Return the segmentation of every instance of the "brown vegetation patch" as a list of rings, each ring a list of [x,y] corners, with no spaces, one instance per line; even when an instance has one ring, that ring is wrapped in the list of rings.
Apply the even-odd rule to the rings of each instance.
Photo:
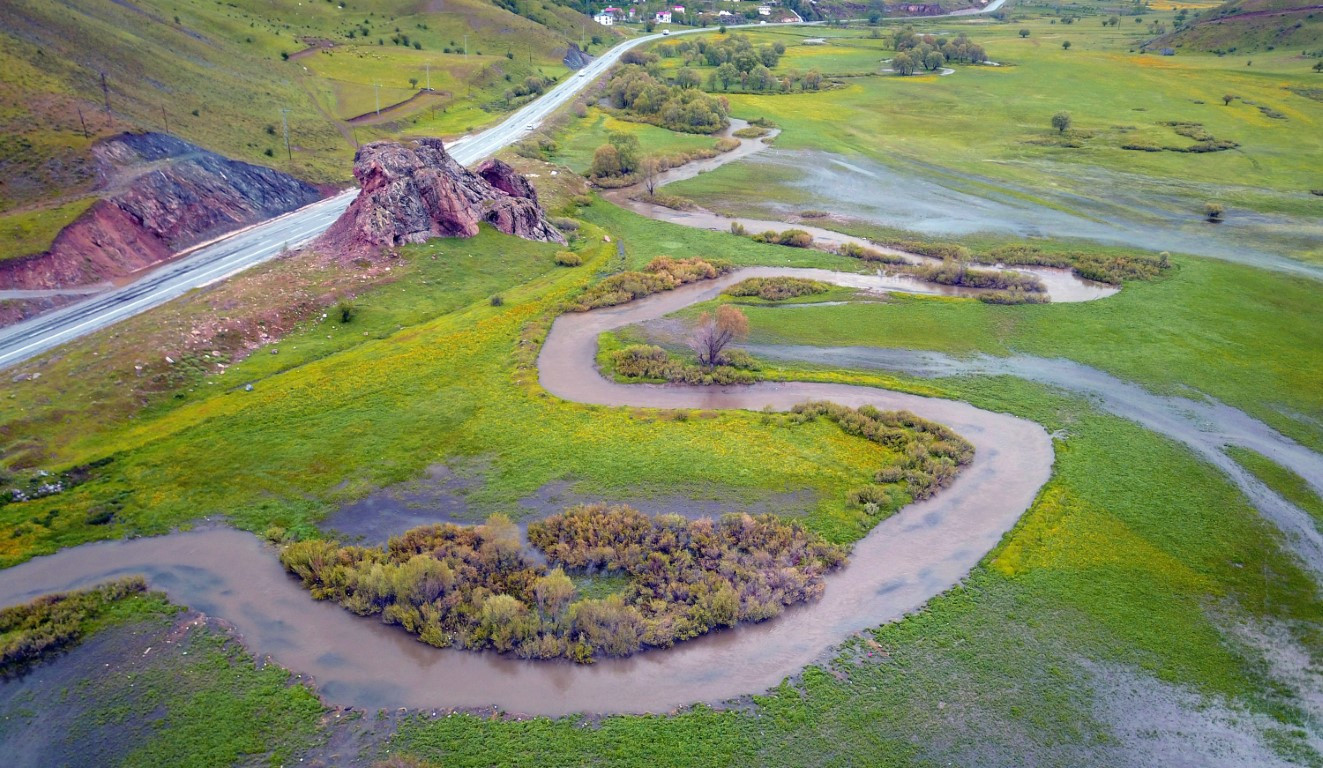
[[[845,563],[845,549],[819,540],[797,523],[786,523],[772,516],[729,515],[718,521],[668,516],[653,518],[627,506],[577,506],[529,526],[529,540],[556,568],[549,570],[521,553],[518,529],[509,520],[497,515],[481,526],[436,525],[416,529],[390,541],[386,548],[342,547],[327,541],[298,542],[282,551],[281,560],[319,599],[333,599],[361,615],[381,615],[384,622],[399,624],[428,644],[512,652],[524,658],[568,658],[586,664],[601,656],[625,656],[648,647],[665,647],[741,621],[761,621],[777,615],[787,606],[819,597],[825,573]],[[581,598],[565,571],[625,574],[629,587],[603,599]]]
[[[611,276],[588,288],[570,308],[575,311],[587,311],[594,308],[618,305],[664,291],[672,290],[682,284],[712,279],[731,270],[730,265],[716,260],[710,261],[695,257],[680,259],[662,256],[655,259],[642,271],[628,271]]]

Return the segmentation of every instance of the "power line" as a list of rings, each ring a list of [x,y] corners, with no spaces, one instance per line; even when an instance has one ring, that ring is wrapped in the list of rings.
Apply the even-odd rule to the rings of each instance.
[[[112,129],[114,125],[113,117],[111,110],[108,86],[106,78],[106,74],[103,70],[100,74],[101,85],[103,92],[106,115],[110,122]]]

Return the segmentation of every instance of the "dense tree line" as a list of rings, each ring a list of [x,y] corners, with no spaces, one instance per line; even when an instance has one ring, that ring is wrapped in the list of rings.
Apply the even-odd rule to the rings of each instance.
[[[902,75],[908,75],[920,68],[930,71],[936,70],[948,63],[982,63],[988,59],[982,46],[975,43],[963,32],[953,38],[928,34],[920,35],[910,28],[896,30],[891,40],[897,55],[892,60],[892,69]]]
[[[509,520],[497,515],[481,526],[434,525],[417,528],[391,540],[384,548],[342,547],[333,542],[316,540],[293,543],[282,552],[281,562],[320,599],[332,599],[361,615],[380,615],[384,622],[398,624],[431,645],[512,652],[524,658],[570,658],[583,663],[602,656],[626,656],[646,646],[663,647],[742,621],[759,621],[778,615],[785,606],[819,597],[825,573],[845,562],[845,549],[818,539],[798,524],[744,515],[689,521],[676,515],[651,518],[629,507],[579,506],[529,526],[529,541],[548,558],[552,568],[533,562],[521,551],[518,530]],[[629,575],[629,587],[604,599],[580,598],[565,568],[583,572],[602,571]]]
[[[705,83],[708,91],[723,90],[728,91],[733,87],[756,92],[790,92],[796,84],[803,90],[818,90],[822,83],[822,75],[815,70],[805,74],[793,71],[778,75],[773,73],[785,51],[785,45],[779,41],[755,47],[748,37],[741,35],[732,35],[715,39],[684,40],[656,48],[663,58],[683,58],[684,66],[678,69],[673,79],[676,85],[687,88],[696,88]],[[709,70],[705,79],[696,68]]]
[[[696,88],[666,84],[639,64],[629,64],[618,69],[609,82],[605,93],[615,108],[628,111],[641,120],[680,132],[710,134],[728,126],[729,106],[725,99],[714,97]]]
[[[694,40],[682,40],[678,42],[660,46],[656,50],[664,58],[683,58],[685,66],[699,66],[718,67],[726,63],[732,64],[738,72],[751,72],[757,67],[775,68],[785,52],[785,45],[780,41],[756,47],[746,35],[734,34],[713,39],[701,38]]]

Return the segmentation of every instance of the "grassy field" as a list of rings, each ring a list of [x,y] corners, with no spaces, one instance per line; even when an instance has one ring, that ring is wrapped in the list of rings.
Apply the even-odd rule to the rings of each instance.
[[[94,202],[95,198],[88,197],[52,207],[0,214],[0,239],[6,243],[6,247],[0,251],[0,259],[11,258],[41,251],[48,247],[60,230],[75,219]]]
[[[590,246],[586,267],[569,270],[552,267],[553,247],[487,233],[473,241],[440,241],[410,249],[398,282],[360,296],[351,323],[319,319],[280,342],[278,356],[259,352],[228,369],[200,361],[214,372],[154,406],[91,420],[69,420],[66,410],[87,397],[87,382],[50,372],[7,406],[11,458],[41,424],[44,454],[67,467],[113,455],[114,461],[92,481],[56,497],[0,508],[0,556],[9,562],[88,539],[165,530],[209,514],[227,516],[234,524],[260,532],[272,525],[303,530],[331,509],[382,485],[415,477],[428,465],[456,456],[490,456],[492,469],[473,503],[519,515],[518,500],[553,480],[575,480],[584,492],[619,496],[701,492],[717,486],[748,497],[807,487],[821,499],[808,511],[810,524],[836,540],[852,540],[872,524],[864,513],[845,504],[845,492],[867,480],[871,467],[888,461],[882,449],[823,425],[759,434],[752,414],[705,413],[687,421],[669,415],[557,403],[540,392],[526,360],[510,351],[536,338],[551,309],[612,259],[614,247]],[[83,371],[101,348],[94,336],[59,364]],[[633,237],[625,239],[632,259],[645,260],[666,241],[633,247]],[[115,524],[98,526],[87,521],[104,509],[114,509]],[[747,261],[780,250],[762,246],[748,249]],[[493,293],[502,293],[503,307],[490,306]]]
[[[1125,727],[1106,706],[1117,674],[1253,719],[1271,751],[1309,758],[1302,731],[1309,718],[1254,645],[1225,630],[1232,625],[1271,626],[1318,658],[1318,592],[1279,547],[1277,535],[1218,472],[1163,438],[1036,385],[1004,378],[914,382],[866,374],[802,369],[797,376],[887,385],[953,397],[1031,418],[1060,435],[1053,478],[1019,525],[967,580],[911,618],[846,643],[841,657],[732,712],[700,708],[668,717],[503,721],[468,715],[407,720],[390,745],[438,765],[578,765],[587,754],[618,765],[991,764],[1116,764],[1118,751],[1143,749],[1118,737]],[[635,267],[662,253],[720,256],[736,262],[856,267],[841,257],[656,223],[600,203],[579,210],[585,267],[553,268],[554,248],[485,233],[473,241],[440,241],[410,249],[394,283],[354,299],[359,314],[350,323],[318,322],[282,341],[279,355],[260,353],[121,423],[109,421],[85,435],[68,416],[52,422],[59,463],[114,455],[102,475],[64,495],[0,509],[6,562],[92,538],[158,531],[213,512],[254,530],[273,524],[306,531],[327,509],[451,456],[480,456],[491,467],[473,501],[504,509],[550,480],[569,479],[591,494],[694,493],[719,487],[747,498],[804,487],[820,494],[808,522],[831,537],[849,541],[867,527],[839,502],[863,468],[886,459],[827,425],[768,426],[755,414],[697,413],[682,421],[672,414],[563,404],[542,395],[527,364],[551,306],[603,271]],[[1267,343],[1271,316],[1309,317],[1303,289],[1278,276],[1210,261],[1179,259],[1172,275],[1090,304],[1004,308],[971,302],[898,299],[881,305],[781,310],[799,320],[780,323],[773,309],[747,308],[759,337],[822,343],[868,343],[996,353],[1034,343],[1144,381],[1163,369],[1230,401],[1250,392],[1250,371],[1294,344],[1299,374],[1283,369],[1258,378],[1260,399],[1318,412],[1300,376],[1310,376],[1320,344],[1296,334]],[[31,384],[54,414],[79,411],[76,392],[53,374]],[[85,515],[112,502],[118,504],[111,526],[88,526]],[[93,337],[70,354],[87,358],[108,340]],[[623,261],[600,237],[604,231],[626,246]],[[1318,323],[1300,322],[1294,334],[1312,333]],[[251,700],[225,694],[216,706]]]
[[[806,522],[834,541],[853,541],[872,523],[842,498],[889,455],[822,422],[790,427],[750,413],[648,411],[565,404],[536,386],[536,346],[561,303],[594,279],[668,255],[857,270],[859,261],[650,221],[601,202],[562,211],[583,221],[572,247],[585,258],[581,268],[554,267],[555,247],[492,234],[407,247],[384,284],[354,292],[350,322],[337,322],[343,275],[317,273],[312,294],[324,309],[238,363],[197,349],[158,390],[135,389],[134,362],[156,371],[164,354],[155,326],[184,328],[252,298],[239,288],[218,288],[72,344],[34,380],[15,382],[0,401],[0,462],[9,471],[113,459],[76,488],[38,501],[0,506],[0,565],[93,539],[161,532],[211,514],[256,532],[275,525],[308,536],[327,511],[452,458],[485,467],[469,503],[518,514],[518,500],[557,480],[612,497],[725,493],[752,500],[805,488],[816,494]],[[1018,524],[966,580],[907,618],[848,639],[837,655],[773,690],[721,711],[699,706],[666,716],[556,719],[420,714],[405,719],[386,746],[435,766],[708,765],[1119,765],[1166,753],[1211,762],[1323,764],[1308,742],[1319,718],[1272,648],[1287,648],[1306,667],[1323,663],[1323,598],[1268,525],[1225,477],[1178,444],[1063,393],[1011,377],[915,379],[801,366],[777,374],[933,393],[1035,420],[1055,436],[1053,476]],[[1267,211],[1309,212],[1299,190],[1317,175],[1319,109],[1282,87],[1304,81],[1290,53],[1256,54],[1253,66],[1216,56],[1137,57],[1124,52],[1133,33],[1087,19],[1068,26],[1042,19],[970,26],[1002,68],[962,68],[950,78],[865,77],[821,94],[732,97],[737,116],[769,116],[786,129],[777,143],[978,172],[1016,185],[1079,184],[1085,167],[1173,182],[1179,192],[1263,188],[1237,200]],[[1323,449],[1323,320],[1314,283],[1224,262],[1173,255],[1173,270],[1099,302],[1011,307],[914,296],[838,307],[746,307],[756,342],[901,347],[962,355],[1023,353],[1073,359],[1166,394],[1204,393],[1243,409],[1315,449]],[[197,660],[134,673],[136,694],[71,655],[48,668],[81,677],[74,740],[152,720],[129,764],[158,765],[184,755],[218,765],[262,755],[286,766],[335,733],[326,711],[275,666],[258,667],[221,634],[191,634]],[[648,147],[711,141],[619,122],[595,110],[560,135],[557,160],[579,169],[610,129],[630,130]],[[1242,147],[1208,155],[1127,152],[1114,146],[1124,135],[1163,136],[1158,121],[1191,119]],[[806,53],[792,46],[783,66],[848,67],[880,54],[858,30],[820,30],[850,39]],[[734,165],[669,190],[717,199],[738,187],[752,198],[780,192]],[[1232,455],[1273,488],[1320,516],[1323,504],[1299,479],[1254,453]],[[1046,145],[1048,116],[1071,109],[1083,148]],[[382,77],[418,57],[399,46],[374,64]],[[279,282],[291,265],[276,261],[235,282]],[[1226,89],[1288,115],[1281,121],[1242,101],[1221,105]],[[396,725],[384,716],[375,721],[384,738]],[[316,98],[335,98],[328,79]],[[116,623],[92,638],[115,638]]]
[[[966,32],[1002,67],[957,66],[955,75],[845,77],[841,86],[824,92],[783,95],[731,94],[734,115],[770,117],[785,129],[776,144],[783,149],[822,149],[845,155],[862,155],[923,175],[975,176],[1029,190],[1049,188],[1057,201],[1071,193],[1090,200],[1099,195],[1099,185],[1157,193],[1184,201],[1161,200],[1160,205],[1197,212],[1206,199],[1262,212],[1317,217],[1321,200],[1308,192],[1319,185],[1323,104],[1289,89],[1317,87],[1317,76],[1298,51],[1261,52],[1247,59],[1183,52],[1173,58],[1134,52],[1147,27],[1126,20],[1114,29],[1086,19],[1071,25],[1053,24],[1054,16],[1000,23],[917,22],[919,31]],[[862,30],[824,30],[827,46],[794,45],[804,31],[781,30],[753,35],[758,41],[780,39],[789,47],[777,71],[816,65],[826,74],[877,70],[879,60],[890,55],[883,40],[870,40]],[[781,198],[780,190],[753,183],[747,169],[731,166],[674,186],[672,192],[699,201],[730,205],[753,189],[765,197]],[[1193,141],[1176,134],[1168,122],[1198,122],[1210,136],[1239,143],[1235,150],[1206,153],[1122,150],[1124,144],[1187,146]],[[1070,112],[1074,127],[1062,137],[1052,130],[1049,118],[1058,111]],[[1030,37],[1020,39],[1018,29],[1029,29]],[[1144,16],[1145,23],[1168,14]],[[1221,97],[1236,96],[1228,106]]]
[[[1244,622],[1283,626],[1315,659],[1321,654],[1316,587],[1278,550],[1277,536],[1222,476],[1178,446],[1135,425],[1094,411],[1084,402],[1011,378],[899,381],[889,376],[804,369],[793,376],[918,389],[1025,416],[1060,434],[1053,479],[1014,531],[967,581],[914,616],[847,647],[841,659],[757,700],[753,714],[698,709],[667,718],[609,718],[589,729],[574,720],[494,724],[476,717],[418,718],[402,727],[395,743],[439,765],[575,765],[583,754],[603,755],[622,765],[687,765],[698,757],[713,765],[926,764],[1115,764],[1119,752],[1168,744],[1164,721],[1139,715],[1151,741],[1139,746],[1116,735],[1121,726],[1104,710],[1117,668],[1205,697],[1205,704],[1268,717],[1266,741],[1275,752],[1309,765],[1319,759],[1303,742],[1308,716],[1281,682],[1272,678],[1259,650],[1225,628]],[[1033,338],[1044,349],[1099,365],[1108,357],[1150,379],[1161,362],[1208,389],[1233,370],[1228,359],[1250,368],[1299,349],[1293,365],[1317,366],[1318,342],[1289,335],[1273,350],[1234,340],[1272,337],[1281,301],[1305,300],[1310,290],[1281,277],[1210,261],[1181,259],[1176,272],[1161,282],[1129,285],[1120,295],[1091,304],[1004,308],[963,301],[900,298],[889,303],[787,310],[748,308],[757,340],[821,344],[870,344],[997,354]],[[721,250],[721,237],[613,215],[618,232],[640,227],[649,241],[685,236],[698,251]],[[1286,376],[1275,382],[1227,382],[1241,400],[1310,397],[1306,379]],[[1256,469],[1288,491],[1300,481]],[[1207,307],[1226,305],[1237,310],[1208,314]],[[1244,289],[1227,300],[1232,283]]]
[[[714,142],[713,138],[700,135],[678,133],[648,124],[621,120],[594,106],[588,110],[586,117],[577,119],[572,130],[565,132],[563,141],[559,141],[552,160],[565,164],[578,173],[584,173],[591,167],[594,150],[606,143],[609,133],[623,133],[633,135],[639,140],[641,153],[645,155],[664,155],[711,148]]]
[[[1071,434],[1058,448],[1055,477],[1007,540],[963,585],[929,604],[917,615],[848,644],[841,658],[761,698],[751,712],[696,710],[665,718],[611,717],[589,728],[575,720],[496,723],[476,717],[420,718],[404,725],[395,743],[437,765],[578,765],[586,753],[620,765],[758,765],[1115,764],[1119,745],[1095,698],[1108,681],[1082,665],[1082,658],[1117,666],[1273,717],[1280,750],[1299,755],[1303,714],[1278,685],[1265,677],[1254,650],[1232,642],[1218,628],[1236,615],[1288,622],[1306,634],[1318,628],[1307,618],[1319,608],[1312,585],[1279,554],[1264,523],[1217,473],[1152,433],[1018,381],[941,382],[944,393],[987,407],[1005,408]],[[1148,722],[1158,741],[1164,724]]]
[[[1226,450],[1234,459],[1286,499],[1314,517],[1316,526],[1323,530],[1323,501],[1301,477],[1258,453],[1235,446],[1228,446]]]

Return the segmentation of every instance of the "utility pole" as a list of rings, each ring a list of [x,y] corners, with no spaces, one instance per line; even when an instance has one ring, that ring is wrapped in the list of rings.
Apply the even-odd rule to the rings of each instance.
[[[381,107],[380,102],[380,94],[379,96],[380,83],[374,84],[374,89],[376,100],[376,115],[379,116]]]
[[[168,115],[165,107],[162,103],[161,108],[163,118],[164,132],[168,134],[169,132]]]
[[[113,116],[111,111],[108,87],[105,71],[101,71],[100,76],[101,84],[103,92],[106,116],[109,119],[112,129],[114,125]]]
[[[426,81],[426,88],[428,91],[432,91],[430,84],[430,62],[425,63]]]
[[[465,58],[468,59],[468,36],[466,33],[464,36],[464,46]]]
[[[80,105],[76,105],[77,112],[85,139],[90,138],[89,134],[82,111]]]
[[[287,156],[290,162],[292,162],[292,151],[290,143],[287,115],[290,110],[289,108],[281,108],[283,133],[285,143],[287,150]]]

